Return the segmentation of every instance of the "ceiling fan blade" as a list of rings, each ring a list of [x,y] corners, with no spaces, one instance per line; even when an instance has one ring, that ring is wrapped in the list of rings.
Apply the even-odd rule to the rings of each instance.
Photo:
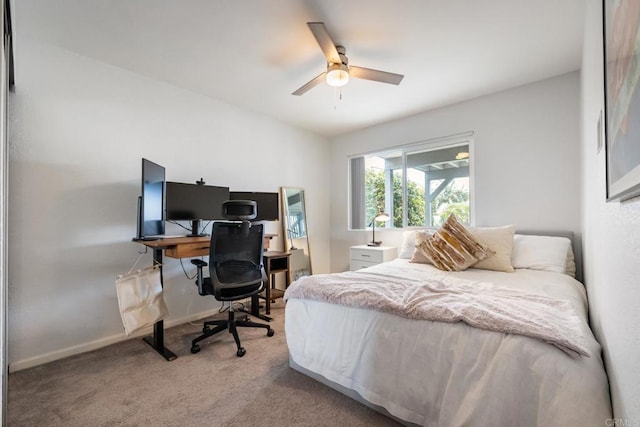
[[[310,81],[305,84],[301,87],[292,93],[292,95],[296,95],[298,96],[303,94],[317,85],[325,81],[326,77],[326,72],[324,72],[319,75]]]
[[[341,64],[341,59],[336,48],[336,46],[328,32],[323,22],[308,22],[307,24],[310,29],[329,63],[334,63]]]
[[[404,76],[399,74],[392,73],[361,67],[353,66],[349,66],[349,73],[350,77],[362,79],[372,80],[374,81],[392,84],[399,85],[402,80]]]

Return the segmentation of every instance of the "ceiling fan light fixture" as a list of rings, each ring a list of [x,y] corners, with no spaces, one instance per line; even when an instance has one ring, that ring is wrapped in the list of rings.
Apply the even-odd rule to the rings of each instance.
[[[347,84],[349,80],[349,76],[348,67],[344,64],[330,64],[327,70],[326,77],[327,84],[334,87],[341,87]]]

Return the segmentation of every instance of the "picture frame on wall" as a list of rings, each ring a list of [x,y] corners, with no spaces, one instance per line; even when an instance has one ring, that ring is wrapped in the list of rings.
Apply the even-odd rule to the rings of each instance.
[[[637,41],[640,21],[640,0],[603,0],[603,22],[605,122],[606,192],[606,201],[623,201],[640,196],[640,45]]]

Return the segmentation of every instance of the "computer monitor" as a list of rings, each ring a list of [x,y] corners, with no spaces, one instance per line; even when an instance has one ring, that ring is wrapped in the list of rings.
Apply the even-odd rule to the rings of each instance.
[[[175,182],[166,182],[166,220],[187,220],[192,222],[192,233],[188,236],[199,236],[203,235],[200,229],[201,220],[215,220],[224,219],[222,212],[222,205],[224,201],[229,200],[229,188],[225,187]]]
[[[164,211],[165,195],[164,191],[165,183],[165,168],[144,158],[142,160],[142,170],[141,195],[138,200],[138,219],[137,234],[136,238],[149,240],[155,238],[152,236],[163,235],[165,232],[165,225],[163,215]]]
[[[246,192],[232,191],[230,194],[230,200],[254,200],[257,204],[257,217],[252,221],[276,221],[280,219],[279,210],[279,193],[275,192]]]

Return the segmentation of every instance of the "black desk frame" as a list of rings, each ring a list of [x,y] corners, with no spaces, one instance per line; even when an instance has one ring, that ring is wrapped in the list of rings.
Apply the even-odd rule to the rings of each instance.
[[[164,357],[168,361],[176,360],[177,355],[164,346],[164,321],[160,320],[154,324],[153,335],[142,338],[148,344],[157,352]],[[154,265],[160,264],[160,279],[162,287],[164,287],[163,281],[162,260],[162,256],[163,248],[153,248],[153,255]]]

